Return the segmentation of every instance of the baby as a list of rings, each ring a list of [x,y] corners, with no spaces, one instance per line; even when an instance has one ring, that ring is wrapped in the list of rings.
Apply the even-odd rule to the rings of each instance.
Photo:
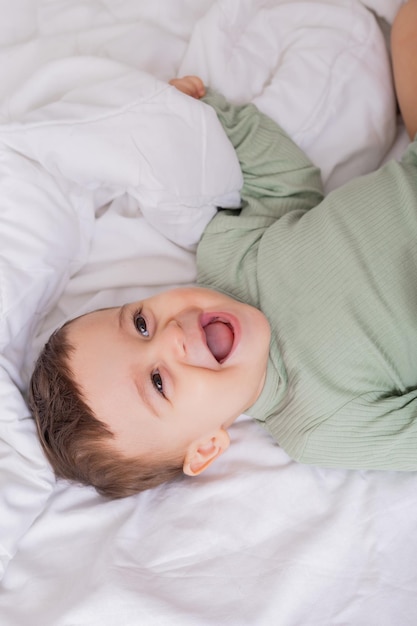
[[[90,313],[70,322],[52,336],[40,356],[31,381],[30,402],[44,449],[58,476],[95,486],[104,496],[122,497],[159,484],[183,472],[194,477],[206,469],[229,445],[228,428],[242,412],[261,422],[295,460],[331,467],[417,470],[417,142],[411,143],[400,164],[393,161],[371,175],[362,177],[323,197],[319,171],[279,127],[251,105],[236,107],[208,90],[204,101],[213,106],[238,156],[243,173],[242,206],[237,210],[219,211],[204,232],[197,253],[199,287],[173,290],[138,302]],[[417,131],[417,37],[417,0],[410,0],[399,12],[392,31],[393,66],[399,103],[410,137]],[[205,91],[200,79],[189,77],[172,83],[190,96],[202,97]]]

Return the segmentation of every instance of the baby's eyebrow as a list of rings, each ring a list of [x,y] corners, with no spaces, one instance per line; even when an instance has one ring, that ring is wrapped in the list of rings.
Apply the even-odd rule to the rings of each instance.
[[[150,410],[154,417],[160,417],[145,386],[142,380],[137,380],[135,377],[134,382],[137,391],[139,396],[144,405]]]
[[[125,314],[127,306],[126,304],[125,304],[120,307],[118,317],[118,321],[119,329],[122,330],[124,329],[125,319]]]

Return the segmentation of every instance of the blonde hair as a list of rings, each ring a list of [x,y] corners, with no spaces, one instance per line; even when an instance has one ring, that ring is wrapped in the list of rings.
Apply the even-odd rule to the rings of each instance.
[[[37,361],[31,378],[28,395],[29,406],[35,420],[39,437],[44,451],[57,477],[92,486],[101,494],[110,498],[122,498],[153,487],[175,478],[182,473],[182,464],[175,461],[126,458],[111,445],[114,438],[112,431],[101,421],[97,418],[84,399],[81,391],[74,380],[69,364],[69,357],[73,348],[67,338],[67,330],[69,322],[54,333],[44,347]]]

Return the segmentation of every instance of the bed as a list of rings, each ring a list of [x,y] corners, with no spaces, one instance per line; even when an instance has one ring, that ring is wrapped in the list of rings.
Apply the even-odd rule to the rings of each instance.
[[[250,101],[279,122],[320,166],[327,192],[401,154],[407,141],[396,110],[386,33],[402,0],[17,0],[0,2],[0,342],[0,622],[2,626],[124,626],[137,625],[370,626],[415,625],[417,621],[417,477],[411,473],[328,470],[297,464],[259,427],[243,414],[231,429],[232,448],[198,479],[185,478],[124,500],[108,501],[91,489],[56,480],[41,451],[24,398],[33,361],[49,333],[67,319],[89,310],[140,298],[174,285],[195,283],[195,245],[202,230],[219,205],[235,205],[242,180],[234,155],[207,107],[176,92],[166,81],[177,75],[196,74],[236,103]]]

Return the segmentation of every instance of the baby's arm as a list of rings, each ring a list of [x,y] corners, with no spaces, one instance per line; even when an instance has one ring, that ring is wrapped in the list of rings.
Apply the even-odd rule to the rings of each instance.
[[[323,197],[320,172],[279,126],[252,105],[234,106],[209,89],[204,101],[213,107],[238,156],[244,178],[242,193],[242,211],[220,211],[207,226],[197,250],[198,282],[219,289],[253,305],[259,306],[259,297],[256,266],[259,242],[272,225],[286,230],[285,224],[298,218],[321,201]]]
[[[397,15],[393,24],[391,37],[393,68],[395,85],[400,109],[410,138],[413,139],[417,131],[417,0],[408,0],[408,2],[402,6]]]
[[[238,156],[244,178],[242,193],[244,204],[251,199],[254,205],[256,199],[262,199],[262,204],[267,214],[271,204],[273,218],[276,219],[293,208],[308,209],[316,205],[322,198],[322,185],[319,171],[276,123],[262,113],[253,105],[236,106],[229,103],[221,95],[210,90],[206,93],[205,87],[201,79],[195,75],[169,80],[170,84],[183,93],[197,99],[204,98],[205,102],[214,108],[221,123]],[[278,197],[286,201],[277,202]],[[296,196],[297,202],[291,201]]]

